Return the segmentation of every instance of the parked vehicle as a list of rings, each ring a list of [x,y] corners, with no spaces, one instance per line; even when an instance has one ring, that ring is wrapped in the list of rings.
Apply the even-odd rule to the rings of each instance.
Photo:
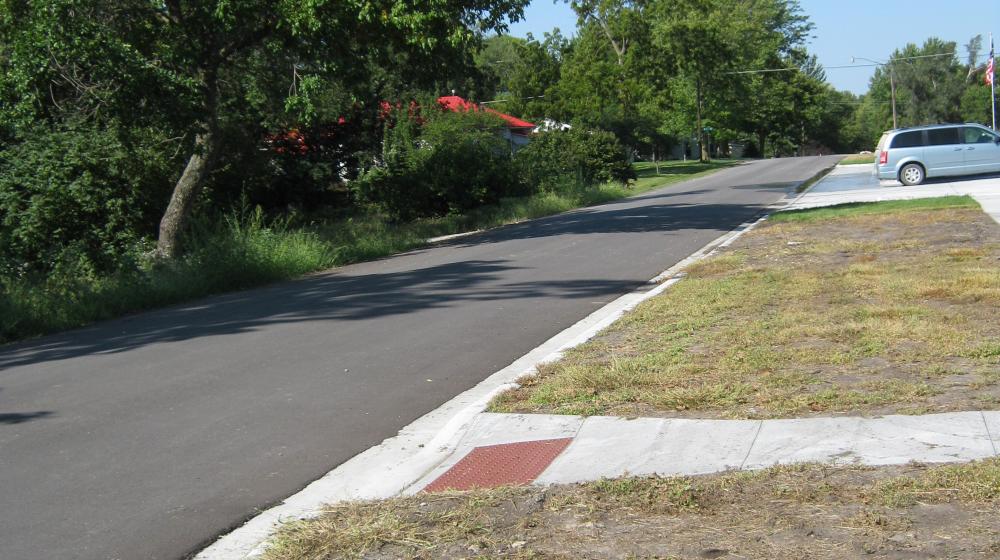
[[[981,125],[969,123],[933,125],[895,129],[884,132],[876,149],[875,172],[879,179],[897,179],[905,185],[916,185],[922,183],[926,178],[996,172],[1000,172],[1000,135]]]

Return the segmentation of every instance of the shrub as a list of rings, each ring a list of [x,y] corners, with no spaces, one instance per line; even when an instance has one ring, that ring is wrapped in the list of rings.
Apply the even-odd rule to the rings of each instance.
[[[483,113],[432,112],[422,124],[410,115],[397,111],[394,119],[387,122],[382,161],[351,184],[359,200],[373,204],[397,220],[409,220],[420,217],[460,213],[482,205],[498,202],[502,198],[526,193],[512,166],[509,147],[502,136],[504,125],[497,117]]]
[[[135,131],[144,137],[142,145],[114,129],[91,127],[51,129],[41,125],[25,136],[24,140],[7,146],[0,154],[0,275],[15,275],[33,271],[48,272],[61,265],[92,266],[101,272],[119,268],[123,259],[147,236],[153,233],[175,177],[168,154],[172,151],[168,146],[157,146],[159,139],[153,131]]]
[[[516,166],[525,182],[534,189],[553,192],[563,190],[571,186],[586,187],[613,182],[626,186],[637,177],[627,157],[624,148],[612,133],[575,127],[565,131],[552,131],[536,135],[530,144],[518,152],[515,157]]]

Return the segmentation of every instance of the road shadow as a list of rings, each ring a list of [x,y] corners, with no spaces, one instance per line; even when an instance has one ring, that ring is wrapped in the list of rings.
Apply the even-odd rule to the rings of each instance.
[[[54,413],[51,411],[35,411],[31,412],[0,412],[0,425],[9,425],[20,424],[52,416]]]
[[[48,417],[53,415],[53,412],[49,411],[36,411],[38,412],[18,413],[0,413],[0,425],[8,425],[25,423],[31,421]]]
[[[519,268],[508,261],[474,259],[403,271],[357,274],[354,266],[262,288],[210,297],[202,300],[101,323],[81,329],[0,347],[0,372],[6,368],[94,354],[123,352],[150,344],[253,331],[274,324],[332,320],[353,321],[406,314],[428,309],[459,306],[466,302],[523,299],[597,299],[630,291],[640,283],[599,278],[517,282],[504,282],[505,273]],[[676,200],[679,195],[696,195],[707,191],[694,189],[674,191],[668,190],[508,226],[439,244],[430,250],[470,247],[481,244],[558,236],[707,230],[726,231],[760,213],[764,206],[751,204],[701,204]],[[758,191],[787,188],[787,183],[753,185]]]
[[[459,306],[467,302],[515,299],[592,299],[633,290],[640,283],[600,279],[575,279],[529,282],[503,282],[504,273],[519,268],[504,260],[470,260],[405,271],[367,274],[350,274],[339,271],[321,274],[253,290],[213,297],[182,305],[109,321],[86,328],[6,346],[0,349],[0,369],[94,354],[116,353],[155,343],[182,341],[206,336],[225,335],[251,331],[274,324],[332,320],[355,321],[410,313],[428,309]]]
[[[485,243],[500,243],[509,241],[567,235],[579,236],[583,235],[661,232],[665,233],[687,230],[727,230],[764,210],[765,205],[747,204],[703,204],[672,201],[673,193],[658,193],[627,199],[626,201],[581,209],[557,215],[503,227],[445,242],[441,246],[468,247]],[[772,189],[777,192],[788,189],[788,183],[756,186],[757,190],[766,191]]]

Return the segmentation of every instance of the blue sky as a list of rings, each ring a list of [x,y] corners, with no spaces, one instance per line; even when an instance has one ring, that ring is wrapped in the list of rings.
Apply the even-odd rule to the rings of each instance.
[[[852,56],[886,61],[892,51],[910,42],[920,44],[930,36],[957,42],[960,59],[965,60],[964,46],[973,35],[982,34],[986,43],[989,31],[1000,35],[1000,0],[801,0],[802,7],[815,26],[809,49],[827,69],[828,80],[834,87],[864,94],[874,69],[870,67],[831,68],[850,65]],[[572,35],[577,19],[565,1],[532,0],[523,21],[511,25],[510,35],[523,36],[530,32],[540,38],[543,33],[557,27],[567,36]],[[1000,44],[1000,36],[994,42]]]

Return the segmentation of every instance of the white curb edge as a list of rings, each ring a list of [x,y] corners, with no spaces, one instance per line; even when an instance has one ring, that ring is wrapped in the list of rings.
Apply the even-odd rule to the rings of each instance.
[[[241,560],[261,555],[274,532],[285,522],[314,517],[322,513],[324,505],[341,501],[383,499],[400,494],[451,455],[475,417],[485,409],[494,396],[517,385],[516,380],[534,373],[538,365],[557,360],[569,349],[584,343],[642,302],[658,295],[683,278],[683,269],[725,248],[766,219],[773,212],[792,204],[806,193],[808,189],[802,193],[792,193],[765,208],[762,216],[718,237],[701,249],[650,280],[647,284],[657,284],[651,289],[643,288],[620,297],[564,330],[501,370],[400,430],[398,434],[355,456],[279,504],[257,515],[238,528],[223,536],[194,556],[194,560]]]

